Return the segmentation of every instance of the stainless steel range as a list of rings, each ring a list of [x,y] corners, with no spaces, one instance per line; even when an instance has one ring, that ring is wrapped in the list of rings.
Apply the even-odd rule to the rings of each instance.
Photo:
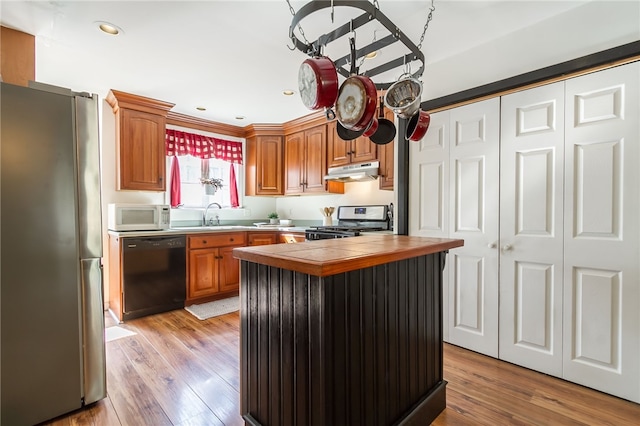
[[[325,239],[353,237],[361,235],[362,232],[370,232],[390,230],[392,225],[392,214],[388,205],[363,205],[361,206],[339,206],[337,212],[337,217],[338,221],[336,225],[326,226],[313,226],[305,230],[305,239],[309,241]]]

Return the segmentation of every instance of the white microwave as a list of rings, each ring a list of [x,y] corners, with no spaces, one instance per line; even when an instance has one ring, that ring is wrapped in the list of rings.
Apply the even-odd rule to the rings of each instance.
[[[164,205],[127,204],[117,203],[110,203],[108,206],[108,229],[115,231],[135,231],[158,230],[168,229],[170,226],[170,205]]]

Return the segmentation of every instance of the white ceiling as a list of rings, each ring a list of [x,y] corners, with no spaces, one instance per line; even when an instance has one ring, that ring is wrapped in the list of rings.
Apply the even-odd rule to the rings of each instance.
[[[238,1],[127,1],[0,1],[0,24],[36,36],[36,79],[42,82],[95,93],[104,98],[111,88],[177,104],[173,111],[223,123],[244,126],[251,123],[282,123],[309,113],[297,94],[297,75],[299,66],[308,57],[298,50],[290,51],[288,35],[292,17],[286,0]],[[588,2],[589,0],[563,1],[483,1],[435,0],[435,10],[422,47],[427,66],[545,20]],[[378,0],[380,10],[417,45],[427,19],[430,1]],[[329,8],[316,12],[301,21],[306,37],[311,41],[361,13],[358,9],[341,7],[335,9],[335,24],[330,21]],[[374,29],[378,40],[387,34],[380,23],[374,22],[356,31],[356,47],[372,42]],[[399,56],[400,42],[380,52],[379,58],[363,63],[361,71]],[[327,46],[324,53],[333,58],[348,53],[348,37],[343,37]],[[97,21],[111,22],[121,28],[124,32],[116,37],[103,34],[97,28]],[[404,70],[397,69],[373,79],[376,83],[394,81]],[[291,1],[294,10],[299,10],[307,1]],[[293,96],[286,97],[281,92],[286,89],[296,90]],[[207,107],[205,112],[196,111],[197,106]]]

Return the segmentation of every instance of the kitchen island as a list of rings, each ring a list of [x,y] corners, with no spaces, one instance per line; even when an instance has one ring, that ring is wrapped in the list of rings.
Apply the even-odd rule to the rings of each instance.
[[[332,239],[293,244],[237,248],[232,252],[241,262],[241,413],[247,425],[356,425],[429,424],[446,406],[442,361],[442,270],[448,250],[462,246],[463,240],[427,238],[392,235],[369,235],[352,238]]]

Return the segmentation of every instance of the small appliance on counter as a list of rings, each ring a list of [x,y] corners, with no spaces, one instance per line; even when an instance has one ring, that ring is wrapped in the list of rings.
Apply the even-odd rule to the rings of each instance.
[[[110,203],[108,206],[108,229],[114,231],[141,231],[164,230],[170,228],[170,206],[162,204],[134,204]]]
[[[391,229],[391,222],[389,212],[389,207],[386,205],[363,205],[361,206],[339,206],[337,210],[337,215],[338,223],[330,226],[313,226],[305,230],[305,240],[310,241],[324,239],[352,237],[361,235],[362,232],[367,232],[386,231]]]

